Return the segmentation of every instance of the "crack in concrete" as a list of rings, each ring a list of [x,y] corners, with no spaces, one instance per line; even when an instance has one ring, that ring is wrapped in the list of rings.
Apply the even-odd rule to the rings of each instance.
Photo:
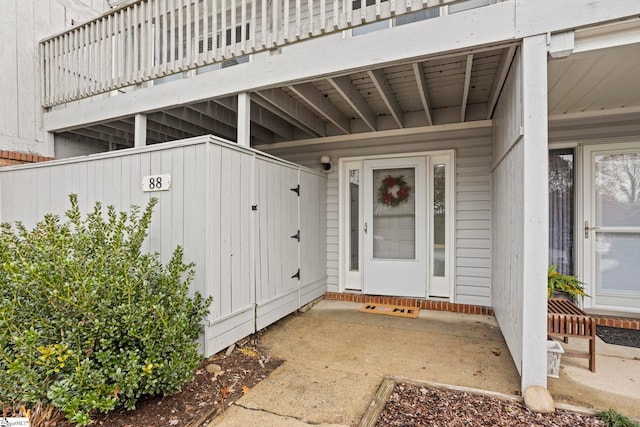
[[[269,414],[281,417],[293,419],[308,425],[321,425],[321,422],[316,422],[304,419],[303,418],[290,415],[282,414],[271,411],[265,409],[248,407],[243,405],[236,402],[234,405],[244,409],[256,412],[260,412]]]

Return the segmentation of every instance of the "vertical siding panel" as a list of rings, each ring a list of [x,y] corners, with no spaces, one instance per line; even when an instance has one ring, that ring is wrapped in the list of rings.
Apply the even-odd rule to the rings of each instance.
[[[144,209],[149,198],[142,190],[141,185],[143,175],[147,175],[150,166],[148,153],[138,153],[133,155],[129,156],[129,171],[128,180],[122,184],[125,185],[129,184],[130,194],[129,205],[134,205]],[[155,220],[157,209],[154,212],[153,220]]]
[[[142,177],[146,175],[151,175],[151,152],[145,153],[140,153],[140,174],[138,178],[138,186],[142,181]],[[140,208],[143,209],[145,208],[150,198],[149,193],[143,193],[140,186]],[[151,252],[151,238],[147,237],[142,245],[142,252]],[[153,217],[157,222],[158,218],[158,207],[156,206]]]
[[[119,181],[119,186],[121,205],[121,210],[125,210],[128,211],[132,203],[131,196],[132,186],[138,179],[132,176],[131,167],[132,160],[136,157],[131,155],[130,155],[121,157],[121,178]]]
[[[203,296],[208,294],[206,279],[207,263],[205,255],[206,238],[203,238],[205,229],[205,221],[209,221],[205,214],[205,199],[204,164],[207,160],[204,151],[204,145],[184,147],[183,164],[183,203],[181,207],[175,206],[181,208],[184,221],[183,235],[184,255],[185,263],[196,262],[196,275],[193,291],[199,291]]]
[[[253,295],[255,291],[255,282],[251,280],[255,269],[255,259],[252,254],[255,253],[254,241],[252,239],[252,227],[251,229],[253,215],[251,210],[253,183],[253,170],[255,159],[253,155],[249,154],[243,154],[240,171],[240,179],[241,185],[240,194],[240,217],[241,225],[240,229],[241,239],[239,258],[241,262],[241,267],[240,271],[241,275],[242,290],[241,301],[243,307],[248,305],[254,302]],[[247,264],[250,268],[246,268]]]
[[[233,312],[244,307],[245,302],[243,297],[247,283],[243,281],[242,266],[243,259],[241,250],[242,246],[247,244],[243,240],[243,230],[245,225],[242,221],[241,193],[247,190],[242,187],[242,164],[244,153],[230,151],[232,162],[229,162],[232,168],[229,175],[231,180],[227,186],[230,192],[229,197],[229,201],[230,225],[229,229],[230,233],[230,266],[232,279],[231,282],[231,311]]]
[[[171,190],[167,191],[161,191],[153,193],[153,197],[158,198],[159,202],[157,208],[158,216],[157,221],[152,221],[153,240],[157,242],[153,250],[160,251],[161,263],[167,263],[170,258],[170,254],[173,248],[171,247],[172,233],[172,207],[174,191]],[[163,150],[152,154],[154,169],[153,174],[163,174],[172,173],[172,154],[170,150]]]
[[[233,178],[234,165],[231,163],[235,160],[231,152],[224,150],[222,153],[222,162],[220,170],[220,176],[219,187],[221,204],[220,207],[220,234],[221,254],[220,258],[221,286],[221,292],[220,299],[222,311],[220,315],[225,315],[231,313],[232,297],[231,287],[235,286],[232,267],[232,250],[231,245],[232,237],[232,216],[231,211],[233,203],[231,189]]]
[[[269,185],[268,164],[263,160],[256,160],[257,168],[257,174],[258,194],[257,198],[258,202],[258,217],[257,226],[259,254],[259,280],[259,285],[256,291],[256,302],[259,303],[268,299],[269,295],[269,287],[271,275],[269,265],[269,237],[271,230],[269,223],[269,202],[266,196]]]
[[[55,183],[52,182],[51,175],[51,168],[36,169],[33,171],[37,178],[36,186],[32,190],[37,196],[37,212],[38,220],[42,219],[42,213],[53,213],[51,210],[51,203],[52,193],[56,187]]]
[[[184,194],[185,190],[184,173],[184,149],[172,149],[169,153],[172,165],[170,170],[172,178],[171,189],[167,192],[171,193],[171,225],[169,245],[169,257],[178,245],[184,246],[184,227],[185,223],[184,206]]]
[[[222,233],[221,204],[223,200],[221,196],[222,176],[221,169],[222,165],[221,150],[219,146],[210,144],[209,149],[210,157],[209,161],[210,175],[210,189],[209,194],[211,211],[207,213],[209,224],[211,228],[211,237],[209,242],[210,248],[210,257],[207,261],[209,265],[209,287],[214,300],[212,306],[212,318],[216,318],[224,315],[223,310],[221,294],[222,288],[229,285],[227,278],[222,273],[223,256],[222,245]]]

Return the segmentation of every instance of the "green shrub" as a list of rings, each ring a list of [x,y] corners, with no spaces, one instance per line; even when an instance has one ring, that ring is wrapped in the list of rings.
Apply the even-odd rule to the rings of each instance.
[[[168,394],[179,390],[183,383],[191,379],[200,360],[197,339],[201,331],[200,320],[207,314],[210,302],[197,293],[191,298],[187,291],[194,275],[193,264],[184,264],[182,247],[177,248],[166,266],[161,264],[158,254],[142,254],[142,246],[147,234],[156,200],[152,200],[142,213],[134,206],[127,212],[117,213],[111,205],[104,216],[100,203],[83,219],[78,206],[77,196],[70,195],[71,206],[64,223],[55,215],[48,215],[30,231],[18,222],[14,227],[3,223],[0,230],[0,385],[0,400],[5,404],[23,404],[48,403],[62,410],[70,421],[83,425],[89,424],[91,410],[108,411],[120,405],[133,409],[137,400],[144,395]]]
[[[605,423],[607,427],[640,427],[640,423],[636,422],[632,420],[626,416],[621,414],[617,411],[612,408],[602,412],[597,415],[597,418],[601,420]]]

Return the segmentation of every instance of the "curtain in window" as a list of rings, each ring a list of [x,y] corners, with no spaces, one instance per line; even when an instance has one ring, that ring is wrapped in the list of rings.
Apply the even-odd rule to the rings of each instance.
[[[569,149],[549,150],[549,265],[558,265],[557,271],[570,275],[574,274],[573,269],[574,241],[574,183],[575,179],[574,168],[574,149]]]

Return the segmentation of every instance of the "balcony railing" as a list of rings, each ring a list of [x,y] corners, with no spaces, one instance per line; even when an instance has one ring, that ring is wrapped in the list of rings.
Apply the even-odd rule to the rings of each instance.
[[[47,107],[136,85],[162,77],[230,59],[279,47],[288,44],[403,14],[456,2],[461,0],[210,0],[140,0],[114,10],[86,23],[44,40],[40,44],[41,63],[43,71],[43,106]]]

